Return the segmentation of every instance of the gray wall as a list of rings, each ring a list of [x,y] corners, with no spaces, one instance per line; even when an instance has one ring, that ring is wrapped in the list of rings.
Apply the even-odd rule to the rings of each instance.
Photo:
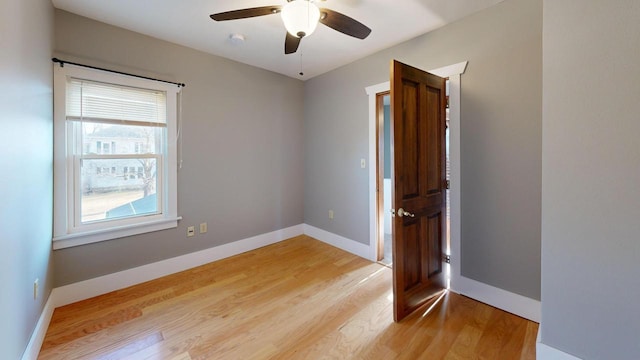
[[[50,58],[53,42],[53,8],[49,1],[8,0],[0,2],[0,82],[0,143],[3,149],[0,158],[0,249],[0,352],[0,359],[17,359],[22,356],[52,287],[51,269],[52,189],[52,68]],[[33,282],[39,278],[39,294],[37,300],[33,299]]]
[[[389,80],[389,63],[393,58],[426,70],[469,60],[469,65],[462,79],[461,119],[462,223],[462,274],[467,277],[535,299],[540,299],[540,230],[541,174],[542,0],[508,0],[495,6],[437,30],[305,82],[305,223],[365,244],[369,242],[368,169],[360,169],[360,158],[368,158],[368,98],[363,88]],[[328,219],[328,209],[334,209],[335,219]]]
[[[640,3],[635,0],[608,2],[593,0],[546,0],[544,4],[544,56],[542,230],[542,342],[563,351],[585,359],[640,359],[640,319],[638,308],[640,293],[640,149],[638,138],[640,131],[640,21]]]
[[[183,218],[178,228],[54,251],[55,266],[55,285],[59,286],[200,250],[303,223],[303,85],[301,81],[172,44],[65,12],[55,10],[55,53],[63,59],[78,60],[93,65],[186,83],[183,105],[183,167],[178,174],[178,212]],[[208,233],[186,238],[186,226],[208,222]]]

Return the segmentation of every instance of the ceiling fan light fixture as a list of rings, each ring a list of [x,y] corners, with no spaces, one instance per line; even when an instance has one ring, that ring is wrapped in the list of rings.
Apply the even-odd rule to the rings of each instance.
[[[293,0],[285,5],[282,9],[281,16],[286,29],[292,35],[299,38],[311,35],[316,28],[320,19],[320,11],[318,7],[309,0]]]

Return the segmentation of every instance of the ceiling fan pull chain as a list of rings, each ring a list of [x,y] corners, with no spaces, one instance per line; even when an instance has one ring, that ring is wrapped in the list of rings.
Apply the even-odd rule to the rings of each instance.
[[[302,51],[300,51],[300,70],[299,75],[301,76],[305,75],[304,74],[302,70]]]

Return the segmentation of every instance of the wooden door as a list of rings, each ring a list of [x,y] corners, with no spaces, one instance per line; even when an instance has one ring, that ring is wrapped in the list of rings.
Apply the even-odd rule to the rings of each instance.
[[[391,67],[391,96],[392,166],[394,170],[392,203],[395,210],[393,221],[393,261],[394,321],[400,321],[442,290],[445,286],[443,256],[446,222],[445,134],[446,118],[446,98],[445,79],[393,60]]]

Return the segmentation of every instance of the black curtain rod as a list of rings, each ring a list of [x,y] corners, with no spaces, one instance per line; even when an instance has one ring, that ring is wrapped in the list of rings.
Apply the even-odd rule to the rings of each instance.
[[[55,57],[51,59],[55,63],[59,63],[62,68],[65,64],[69,64],[88,68],[92,69],[105,71],[119,74],[124,75],[156,81],[177,85],[179,87],[186,87],[185,83],[181,83],[164,80],[148,77],[117,71],[98,67],[87,65],[61,60]]]

